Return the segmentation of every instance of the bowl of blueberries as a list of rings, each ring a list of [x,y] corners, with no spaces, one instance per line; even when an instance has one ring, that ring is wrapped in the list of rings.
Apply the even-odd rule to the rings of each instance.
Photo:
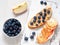
[[[5,22],[3,26],[3,30],[4,34],[8,36],[9,37],[15,37],[19,35],[21,33],[22,27],[21,23],[16,19],[12,18],[10,19],[9,19]]]

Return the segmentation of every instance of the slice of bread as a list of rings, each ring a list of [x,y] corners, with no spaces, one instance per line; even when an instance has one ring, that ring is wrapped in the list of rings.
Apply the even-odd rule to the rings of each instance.
[[[52,19],[51,19],[48,21],[47,22],[43,28],[41,32],[41,35],[37,36],[37,42],[40,44],[44,43],[48,41],[50,36],[52,35],[54,31],[57,27],[57,23],[58,24],[56,20]]]
[[[35,15],[28,23],[28,27],[32,29],[38,28],[44,24],[45,24],[45,23],[49,18],[50,20],[50,18],[52,14],[52,8],[49,6],[48,6],[40,12]]]

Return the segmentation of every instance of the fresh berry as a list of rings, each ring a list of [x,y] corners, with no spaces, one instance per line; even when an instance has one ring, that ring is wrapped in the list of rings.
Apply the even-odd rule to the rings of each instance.
[[[44,16],[46,17],[46,12],[44,12]]]
[[[13,37],[18,35],[21,31],[20,27],[21,29],[21,23],[16,19],[11,18],[13,19],[8,19],[4,24],[3,30],[5,34],[6,34],[10,37]]]
[[[25,37],[24,40],[27,41],[28,41],[28,37]]]
[[[41,4],[43,4],[43,1],[40,1]]]
[[[36,18],[38,17],[34,16],[34,20],[38,19]]]
[[[46,9],[44,9],[44,12],[46,12]]]
[[[45,19],[45,16],[42,16],[42,19]]]
[[[45,5],[47,5],[47,2],[44,2]]]
[[[47,13],[50,14],[50,11],[48,9]]]
[[[33,25],[33,22],[30,22],[30,25]]]
[[[34,39],[34,36],[32,35],[31,34],[30,39]]]
[[[38,24],[39,23],[42,21],[38,20]]]
[[[38,16],[38,20],[39,19],[42,17]]]
[[[37,20],[33,20],[34,24],[36,21]]]
[[[38,26],[38,24],[35,25]]]
[[[42,16],[42,12],[38,13],[41,15],[39,16]]]
[[[35,32],[32,32],[32,35],[35,35]]]

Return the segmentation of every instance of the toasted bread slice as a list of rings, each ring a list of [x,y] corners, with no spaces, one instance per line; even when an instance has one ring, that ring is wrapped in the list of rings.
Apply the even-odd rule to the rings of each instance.
[[[52,14],[52,8],[49,6],[48,6],[40,12],[35,15],[28,23],[28,27],[32,29],[38,28],[44,24],[45,24],[48,19],[50,19],[50,18]]]
[[[50,36],[52,35],[57,26],[57,24],[56,20],[52,19],[48,20],[50,21],[47,21],[41,32],[41,37],[40,35],[38,36],[37,37],[37,42],[40,44],[44,43],[48,41]]]

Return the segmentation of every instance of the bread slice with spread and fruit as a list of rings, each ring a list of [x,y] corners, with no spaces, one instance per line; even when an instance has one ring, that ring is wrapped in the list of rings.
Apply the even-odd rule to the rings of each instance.
[[[28,27],[32,29],[38,28],[44,24],[45,24],[45,23],[49,18],[50,20],[50,18],[52,14],[52,8],[49,6],[47,6],[47,7],[42,10],[42,11],[38,13],[34,16],[33,17],[28,23]]]
[[[58,24],[57,22],[55,19],[51,19],[48,21],[47,22],[43,28],[40,34],[37,36],[37,41],[39,44],[42,44],[46,42],[49,40],[49,38],[52,38],[53,35],[52,35],[54,33],[55,29],[56,29]],[[52,36],[51,35],[52,35]],[[51,36],[51,37],[50,36]]]

